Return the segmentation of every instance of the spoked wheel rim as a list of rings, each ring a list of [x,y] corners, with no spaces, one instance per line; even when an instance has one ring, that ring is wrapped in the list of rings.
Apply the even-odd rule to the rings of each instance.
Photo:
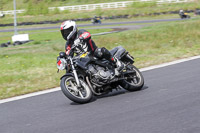
[[[91,92],[88,86],[84,81],[80,79],[79,82],[80,80],[80,86],[82,87],[78,87],[74,78],[72,77],[70,77],[66,79],[65,82],[65,86],[68,92],[70,92],[70,94],[80,99],[87,99],[90,95]]]
[[[131,74],[128,74],[128,79],[126,81],[130,83],[132,85],[136,86],[141,84],[142,80],[142,78],[139,72],[134,68],[131,69],[135,71],[135,72]]]

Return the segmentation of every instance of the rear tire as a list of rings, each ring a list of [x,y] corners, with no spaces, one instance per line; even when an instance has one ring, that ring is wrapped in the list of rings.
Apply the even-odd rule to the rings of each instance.
[[[89,87],[84,80],[80,79],[79,79],[81,87],[77,88],[78,91],[75,91],[73,86],[76,86],[76,82],[74,77],[70,76],[66,76],[62,78],[60,83],[61,89],[65,96],[70,99],[70,100],[81,104],[90,102],[90,101],[92,98],[92,93]]]
[[[123,80],[121,81],[120,85],[125,89],[129,91],[136,91],[141,90],[144,84],[144,79],[142,74],[134,65],[130,65],[126,68],[129,70],[135,71],[135,73],[129,74],[128,74],[125,76],[129,79]]]

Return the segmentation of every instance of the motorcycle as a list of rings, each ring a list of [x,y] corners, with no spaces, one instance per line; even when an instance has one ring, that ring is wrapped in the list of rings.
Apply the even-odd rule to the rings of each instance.
[[[120,74],[121,75],[115,76],[114,66],[108,60],[102,59],[98,59],[91,55],[87,52],[81,52],[83,53],[73,57],[65,54],[65,52],[60,52],[57,61],[57,66],[58,70],[66,70],[66,74],[61,77],[60,87],[65,96],[71,100],[77,103],[86,103],[90,102],[93,97],[96,96],[104,95],[110,92],[114,89],[118,89],[122,87],[123,88],[129,91],[134,91],[141,90],[144,84],[144,80],[143,76],[139,70],[133,65],[134,59],[122,46],[118,46],[109,51],[114,57],[119,59],[123,64],[123,69]],[[71,51],[76,47],[72,46]]]
[[[95,18],[91,19],[92,24],[97,24],[95,23],[100,24],[101,24],[101,20],[100,19],[102,18],[97,17],[99,18]]]
[[[196,15],[200,15],[200,10],[197,10],[193,13]]]
[[[187,14],[189,13],[182,13],[184,14],[179,14],[182,20],[183,19],[189,18],[191,17]]]

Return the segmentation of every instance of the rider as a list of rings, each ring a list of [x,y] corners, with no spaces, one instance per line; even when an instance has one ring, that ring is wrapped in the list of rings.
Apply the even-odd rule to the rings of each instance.
[[[83,29],[78,30],[75,21],[73,21],[69,20],[62,23],[60,28],[63,38],[67,41],[65,47],[65,52],[67,55],[72,54],[70,55],[71,57],[74,53],[79,54],[80,54],[82,50],[85,52],[90,52],[91,55],[99,59],[104,58],[108,60],[116,66],[115,71],[115,75],[119,75],[119,73],[122,69],[123,68],[123,64],[116,58],[113,57],[109,51],[105,48],[104,47],[100,48],[97,47],[94,42],[91,38],[91,34],[87,31]],[[73,52],[70,52],[72,45],[74,45],[76,46]]]
[[[100,21],[101,17],[102,16],[97,17],[96,14],[93,19],[95,20],[93,21],[101,24],[101,19]]]
[[[180,16],[183,16],[184,15],[184,11],[182,10],[180,10],[179,13]]]

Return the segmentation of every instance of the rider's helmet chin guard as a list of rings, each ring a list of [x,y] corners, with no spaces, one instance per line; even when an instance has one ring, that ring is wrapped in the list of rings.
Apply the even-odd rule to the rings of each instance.
[[[62,23],[60,28],[61,32],[61,33],[63,37],[66,41],[72,38],[77,32],[77,26],[75,22],[76,21],[74,21],[68,20],[70,21],[66,21]]]

